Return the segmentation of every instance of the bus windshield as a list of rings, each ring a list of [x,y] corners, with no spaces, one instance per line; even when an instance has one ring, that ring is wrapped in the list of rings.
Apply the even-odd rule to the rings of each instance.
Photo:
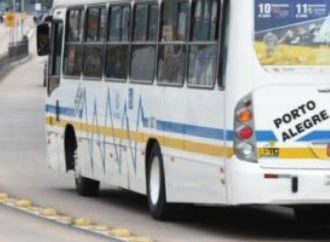
[[[316,67],[330,67],[330,0],[255,0],[255,23],[254,44],[259,61],[263,67],[267,68],[284,67],[290,68],[305,67],[311,68]]]

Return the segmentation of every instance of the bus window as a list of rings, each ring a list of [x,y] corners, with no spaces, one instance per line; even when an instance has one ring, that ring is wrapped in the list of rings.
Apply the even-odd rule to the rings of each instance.
[[[147,21],[148,27],[148,31],[147,40],[150,41],[157,41],[158,23],[158,5],[156,4],[149,4],[148,23]]]
[[[72,9],[67,12],[66,39],[65,43],[64,62],[64,69],[63,71],[65,75],[70,76],[79,77],[81,72],[82,60],[81,55],[82,57],[82,48],[83,18],[83,9]]]
[[[164,2],[162,10],[161,27],[161,39],[159,47],[158,60],[158,82],[160,83],[176,85],[181,85],[184,81],[186,70],[186,39],[187,31],[188,9],[188,1],[178,0],[171,0]]]
[[[106,62],[105,73],[106,77],[116,81],[125,81],[127,77],[128,72],[129,50],[129,43],[130,17],[130,7],[118,5],[110,8],[109,27],[109,33],[107,45],[106,58]]]
[[[131,51],[131,56],[130,75],[132,80],[135,81],[151,83],[154,78],[155,68],[156,46],[158,27],[158,3],[144,3],[142,4],[137,4],[135,8],[134,21],[133,41]]]
[[[53,27],[53,35],[52,37],[53,41],[51,51],[52,49],[51,54],[49,60],[49,75],[54,76],[60,76],[61,70],[61,63],[62,47],[63,27],[63,23],[61,22],[54,22]]]
[[[110,15],[109,22],[110,20],[109,29],[109,40],[112,41],[120,41],[121,37],[121,30],[122,24],[121,26],[122,18],[122,7],[120,6],[113,6],[110,10]]]
[[[189,62],[188,85],[195,87],[213,87],[216,80],[218,52],[218,9],[219,9],[217,0],[197,0],[193,2],[192,8],[191,33],[189,45]]]
[[[146,4],[140,4],[135,6],[134,27],[134,41],[146,41],[147,27],[148,9],[148,5]]]
[[[50,95],[54,89],[56,89],[60,84],[62,52],[63,30],[63,22],[61,21],[55,20],[57,21],[53,21],[52,27],[51,42],[48,71],[48,86],[47,84],[48,90],[48,95]]]
[[[101,78],[103,73],[104,48],[104,44],[106,33],[106,24],[107,12],[105,7],[92,7],[87,10],[85,37],[84,54],[84,64],[83,73],[85,77],[97,78]]]

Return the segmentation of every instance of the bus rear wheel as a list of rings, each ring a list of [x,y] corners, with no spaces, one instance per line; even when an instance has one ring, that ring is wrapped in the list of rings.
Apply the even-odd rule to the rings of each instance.
[[[297,222],[298,222],[305,225],[330,225],[330,207],[325,205],[313,205],[315,206],[301,207],[295,208],[294,211]]]
[[[163,161],[159,146],[155,144],[152,148],[149,158],[147,173],[147,188],[148,202],[149,210],[152,216],[156,220],[167,220],[172,218],[174,213],[174,205],[167,203],[166,196],[165,182],[164,169]]]

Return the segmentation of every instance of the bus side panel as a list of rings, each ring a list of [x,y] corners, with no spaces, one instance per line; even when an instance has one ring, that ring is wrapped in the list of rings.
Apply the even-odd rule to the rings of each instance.
[[[60,170],[59,161],[59,149],[58,151],[59,145],[59,133],[49,126],[47,126],[47,154],[48,166],[53,169],[58,170]]]
[[[127,188],[129,187],[128,178],[129,174],[127,165],[129,157],[129,153],[127,148],[128,142],[125,137],[127,137],[127,132],[124,127],[128,126],[127,125],[125,110],[127,108],[126,104],[127,98],[126,85],[115,83],[110,83],[102,91],[105,98],[102,103],[103,116],[99,117],[104,120],[100,122],[105,126],[107,130],[104,134],[105,144],[105,157],[106,175],[104,180],[114,185],[119,185],[120,187]]]
[[[129,151],[127,148],[129,143],[126,139],[127,135],[126,130],[121,126],[125,124],[124,111],[125,107],[125,93],[123,89],[108,86],[104,89],[104,83],[85,82],[86,106],[83,108],[81,121],[83,126],[84,153],[83,170],[83,174],[88,177],[109,182],[109,183],[120,186],[124,188],[128,188],[128,170],[127,163],[129,159]]]
[[[175,98],[164,98],[168,101],[168,106],[176,109],[174,120],[179,123],[171,125],[177,125],[182,128],[184,136],[183,145],[180,150],[175,150],[167,148],[164,152],[167,192],[167,197],[170,202],[184,202],[214,204],[225,204],[227,200],[225,183],[224,148],[224,94],[217,90],[206,90],[188,89],[185,88],[177,90]],[[168,109],[168,112],[174,112]]]
[[[129,155],[128,163],[129,181],[129,189],[142,194],[146,194],[146,149],[147,143],[150,138],[153,138],[157,140],[159,144],[162,144],[162,139],[161,135],[157,135],[157,122],[163,111],[162,106],[163,87],[156,88],[152,85],[144,86],[131,84],[126,91],[128,107],[129,128],[128,147],[127,147]]]
[[[62,91],[62,87],[57,88],[52,94],[51,98],[47,99],[47,127],[46,127],[48,138],[49,139],[48,144],[47,151],[48,161],[50,168],[64,172],[66,172],[66,164],[64,148],[64,139],[65,127],[60,127],[63,120],[61,114],[58,115],[59,120],[56,120],[56,104],[59,100],[63,100],[60,94]],[[59,102],[59,107],[61,104]]]

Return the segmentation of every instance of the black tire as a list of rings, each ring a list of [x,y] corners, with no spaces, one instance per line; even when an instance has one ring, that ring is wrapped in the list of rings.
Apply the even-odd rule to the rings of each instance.
[[[98,195],[100,187],[100,182],[95,180],[84,177],[80,175],[75,175],[75,178],[76,190],[79,195],[89,197],[95,197]]]
[[[175,207],[175,205],[167,203],[165,182],[164,169],[163,161],[159,146],[154,144],[151,151],[148,162],[147,173],[147,190],[148,202],[149,210],[152,216],[155,220],[159,220],[161,221],[173,219]],[[155,161],[156,163],[158,158],[159,167],[159,188],[158,199],[152,198],[151,183],[152,178],[151,177],[152,168]]]
[[[303,225],[315,226],[322,225],[330,225],[330,207],[325,205],[314,205],[316,206],[303,207],[299,207],[294,209],[295,215],[297,222]]]
[[[76,138],[73,132],[70,132],[73,136],[69,138],[68,136],[66,140],[68,142],[66,143],[65,144],[66,150],[66,154],[67,170],[71,170],[72,169],[74,170],[75,178],[75,184],[77,193],[82,196],[90,197],[94,197],[98,195],[100,186],[100,182],[89,178],[83,177],[80,173],[78,167],[78,158],[76,154],[77,152],[78,147],[77,145]]]

